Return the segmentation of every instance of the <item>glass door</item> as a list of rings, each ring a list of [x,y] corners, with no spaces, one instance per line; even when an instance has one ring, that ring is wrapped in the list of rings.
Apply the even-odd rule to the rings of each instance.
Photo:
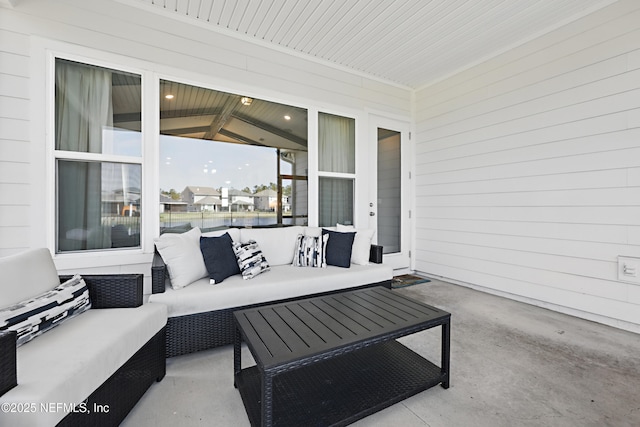
[[[376,150],[371,150],[372,156],[372,169],[375,177],[372,177],[371,200],[369,204],[370,226],[376,229],[377,243],[383,246],[383,259],[385,264],[389,264],[395,269],[410,268],[409,246],[409,230],[410,212],[408,203],[410,195],[409,175],[407,163],[408,159],[407,153],[408,124],[379,117],[373,119],[372,135],[375,142]]]

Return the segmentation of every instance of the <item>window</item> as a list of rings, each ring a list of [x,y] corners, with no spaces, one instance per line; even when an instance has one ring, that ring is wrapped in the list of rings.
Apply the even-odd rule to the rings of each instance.
[[[307,202],[307,110],[296,107],[170,81],[162,80],[160,84],[160,232],[180,231],[195,226],[205,229],[227,226],[256,226],[306,224],[308,219]]]
[[[355,119],[323,113],[319,113],[318,120],[319,172],[319,226],[334,226],[338,223],[345,224],[353,224],[354,187],[355,175]]]
[[[140,247],[141,191],[142,174],[141,99],[141,76],[96,66],[56,58],[55,65],[55,149],[54,153],[56,170],[56,253],[65,252]]]

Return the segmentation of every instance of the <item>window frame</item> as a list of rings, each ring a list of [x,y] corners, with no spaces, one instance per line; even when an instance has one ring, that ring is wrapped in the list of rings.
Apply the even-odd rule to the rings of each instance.
[[[51,51],[46,52],[46,104],[47,166],[46,171],[47,183],[46,187],[47,195],[47,236],[48,246],[56,260],[63,260],[63,266],[76,260],[89,259],[96,257],[119,258],[124,265],[124,260],[141,255],[146,251],[146,238],[148,227],[148,217],[144,212],[150,207],[146,196],[148,189],[145,168],[145,161],[148,157],[146,147],[148,143],[145,120],[145,112],[149,106],[145,100],[145,88],[149,86],[148,81],[152,75],[142,67],[134,67],[126,65],[127,60],[103,60],[92,57],[70,53],[66,51]],[[140,137],[141,141],[140,156],[134,156],[61,150],[57,150],[55,141],[56,129],[55,117],[56,111],[55,95],[56,73],[56,59],[66,60],[132,74],[139,75],[141,80],[141,120]],[[130,247],[95,249],[59,252],[58,231],[58,187],[57,164],[59,160],[65,160],[85,162],[127,164],[139,165],[141,169],[140,232],[140,246]]]
[[[358,114],[352,113],[338,112],[324,108],[315,111],[316,126],[315,135],[316,146],[315,148],[317,179],[315,190],[316,190],[315,199],[317,204],[315,212],[317,216],[315,224],[320,226],[320,179],[327,178],[344,180],[348,180],[352,182],[353,199],[351,224],[343,224],[346,225],[353,225],[358,223],[358,208],[360,197],[359,191],[360,191],[359,185],[362,180],[357,179],[359,168],[358,154],[360,149],[359,138],[360,131],[359,128],[363,121]],[[350,119],[354,120],[354,148],[355,152],[354,165],[354,172],[332,172],[320,170],[319,161],[319,118],[320,114],[326,114]],[[335,226],[334,223],[329,226]]]

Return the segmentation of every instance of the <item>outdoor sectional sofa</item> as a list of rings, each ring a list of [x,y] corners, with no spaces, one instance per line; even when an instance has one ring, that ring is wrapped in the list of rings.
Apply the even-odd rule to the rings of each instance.
[[[393,275],[393,268],[382,264],[382,247],[370,244],[373,231],[344,227],[325,230],[315,227],[292,226],[268,228],[232,228],[202,234],[199,229],[195,228],[183,234],[165,234],[156,240],[156,252],[152,267],[152,292],[148,301],[166,305],[168,309],[167,334],[167,357],[179,355],[233,343],[234,335],[233,311],[266,304],[337,292],[341,290],[383,285],[390,288]],[[233,275],[213,284],[199,245],[200,238],[221,238],[226,233],[237,246],[254,240],[270,268],[251,278],[246,278],[241,274]],[[321,237],[322,233],[329,234],[324,248],[328,260],[344,236],[354,235],[352,243],[347,242],[349,258],[342,267],[331,265],[314,267],[293,265],[296,256],[300,262],[299,237]],[[344,262],[345,252],[340,252],[337,257]]]
[[[0,328],[0,357],[0,426],[114,426],[121,422],[153,382],[163,379],[166,369],[165,344],[166,307],[159,304],[143,304],[143,274],[58,276],[49,251],[42,247],[0,259],[0,270],[3,274],[0,290]]]

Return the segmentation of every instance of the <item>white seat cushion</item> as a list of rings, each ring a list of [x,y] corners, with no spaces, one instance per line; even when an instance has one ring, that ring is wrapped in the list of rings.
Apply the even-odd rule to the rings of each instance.
[[[68,414],[61,410],[46,413],[40,410],[40,403],[52,403],[79,404],[93,392],[162,328],[166,325],[167,313],[166,307],[160,304],[145,304],[138,308],[92,309],[18,348],[17,355],[17,375],[18,385],[0,397],[0,403],[9,402],[36,403],[38,410],[34,413],[7,413],[0,411],[0,426],[53,426]]]
[[[168,308],[168,316],[172,317],[261,303],[354,287],[392,279],[393,271],[391,267],[381,264],[371,264],[367,265],[353,265],[348,269],[330,266],[323,268],[297,267],[290,265],[280,265],[250,280],[244,280],[238,275],[227,278],[224,282],[211,286],[208,279],[202,279],[183,289],[175,290],[168,287],[164,293],[152,294],[149,298],[149,302],[166,304]]]

